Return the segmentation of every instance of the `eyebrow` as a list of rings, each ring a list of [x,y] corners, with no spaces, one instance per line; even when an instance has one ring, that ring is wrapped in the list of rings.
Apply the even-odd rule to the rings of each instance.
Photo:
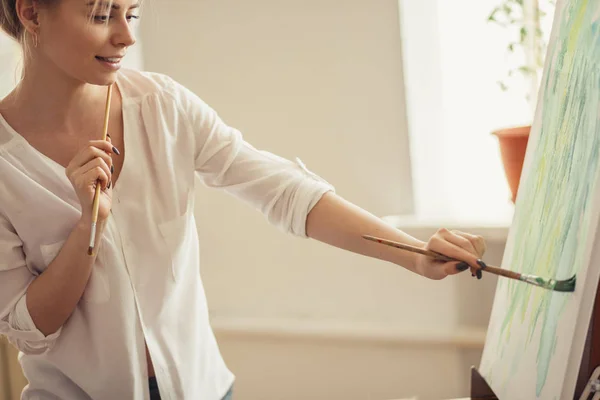
[[[91,1],[87,3],[87,6],[93,6],[97,4],[98,7],[107,7],[110,3],[107,1],[100,1],[96,3],[96,1]],[[122,7],[118,4],[114,4],[116,3],[112,2],[111,7],[114,10],[118,10]],[[140,7],[140,3],[135,4],[128,8],[130,9],[135,9]]]

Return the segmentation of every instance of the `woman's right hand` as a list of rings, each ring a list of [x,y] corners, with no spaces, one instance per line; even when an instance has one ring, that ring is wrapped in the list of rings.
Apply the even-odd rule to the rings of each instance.
[[[98,222],[105,220],[110,214],[112,203],[112,185],[110,185],[112,177],[111,169],[112,165],[111,153],[113,153],[113,147],[109,138],[107,141],[101,140],[88,141],[90,142],[76,154],[68,165],[65,172],[75,190],[80,202],[82,209],[82,218],[86,221],[92,222],[92,211],[97,181],[100,181],[101,187],[98,214]]]
[[[450,231],[443,228],[437,231],[429,240],[425,247],[426,250],[431,250],[457,260],[464,260],[464,262],[457,262],[453,261],[447,262],[439,261],[431,257],[423,255],[419,255],[417,259],[416,268],[417,272],[426,277],[437,280],[464,271],[470,267],[473,275],[481,279],[481,270],[486,267],[481,258],[486,250],[486,244],[484,239],[479,236],[455,230]]]

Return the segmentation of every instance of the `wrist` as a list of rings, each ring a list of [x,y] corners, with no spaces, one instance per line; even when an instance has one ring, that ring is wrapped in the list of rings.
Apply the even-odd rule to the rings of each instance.
[[[390,257],[389,261],[393,262],[393,263],[409,270],[420,274],[419,270],[418,272],[420,254],[405,250],[396,248],[390,248]],[[411,241],[406,239],[401,242],[415,247],[426,249],[425,248],[427,243],[411,238],[410,237]]]
[[[82,215],[76,226],[75,230],[80,237],[85,239],[89,245],[92,235],[95,237],[94,246],[99,246],[105,224],[105,220],[98,219],[93,234],[92,229],[93,224],[91,216]]]
[[[92,218],[91,214],[82,214],[78,222],[77,226],[81,229],[85,229],[89,230],[91,228],[92,224]]]
[[[88,213],[83,213],[80,218],[79,220],[79,224],[88,228],[92,226],[92,220],[93,220],[91,211]],[[103,223],[104,219],[102,219],[99,215],[97,218],[97,226],[98,226]]]
[[[82,231],[86,232],[90,232],[93,223],[91,214],[89,215],[84,214],[80,218],[77,224],[77,228]],[[96,229],[98,229],[101,225],[102,227],[103,222],[99,217],[96,223]]]

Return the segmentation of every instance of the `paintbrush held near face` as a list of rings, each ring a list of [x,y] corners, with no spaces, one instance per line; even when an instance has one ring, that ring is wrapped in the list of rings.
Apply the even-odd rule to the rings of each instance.
[[[568,279],[563,280],[549,279],[545,279],[539,276],[523,274],[493,266],[488,266],[483,261],[478,260],[479,269],[478,270],[478,277],[481,277],[481,271],[483,271],[507,278],[521,281],[550,290],[561,292],[571,292],[575,291],[576,279],[575,275]],[[449,262],[464,262],[461,260],[455,259],[433,251],[369,235],[363,235],[363,238],[372,241],[382,244],[398,248],[403,250],[428,256],[440,261]]]

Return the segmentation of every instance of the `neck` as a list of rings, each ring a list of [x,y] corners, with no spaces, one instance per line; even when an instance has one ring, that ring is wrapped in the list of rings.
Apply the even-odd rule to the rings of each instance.
[[[89,84],[70,77],[65,73],[52,68],[40,68],[26,62],[22,80],[15,89],[5,98],[0,107],[18,110],[28,116],[35,116],[35,127],[39,127],[45,131],[78,132],[82,125],[86,126],[86,120],[95,117],[95,113],[89,110],[104,109],[107,91],[107,86],[101,86]]]

